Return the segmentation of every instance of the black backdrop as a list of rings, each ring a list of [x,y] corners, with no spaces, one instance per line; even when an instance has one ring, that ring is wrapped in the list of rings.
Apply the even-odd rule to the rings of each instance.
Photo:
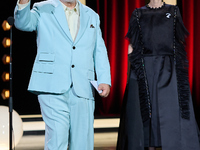
[[[29,114],[40,114],[40,110],[38,101],[37,100],[37,96],[27,91],[28,84],[32,68],[32,64],[33,64],[36,53],[36,35],[34,32],[30,33],[26,32],[22,32],[13,27],[13,102],[14,108],[20,115]],[[11,0],[6,0],[1,2],[1,7],[0,24],[10,16],[13,16],[14,8],[16,4],[16,0],[15,1]],[[9,54],[9,48],[4,48],[1,43],[0,46],[0,57],[1,57],[5,54]],[[9,65],[4,65],[1,60],[0,63],[0,74],[1,74],[5,71],[9,71]],[[3,82],[0,78],[0,92],[5,88],[9,89],[9,83],[7,82]],[[3,39],[5,37],[9,37],[9,31],[4,32],[2,28],[0,30],[0,39]],[[4,105],[7,106],[8,104],[8,100],[3,100],[1,96],[0,99],[0,105]],[[34,0],[36,1],[32,1],[32,3],[40,1],[38,0]]]

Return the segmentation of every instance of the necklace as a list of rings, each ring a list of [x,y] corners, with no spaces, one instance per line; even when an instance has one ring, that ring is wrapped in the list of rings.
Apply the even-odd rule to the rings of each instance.
[[[155,7],[148,4],[147,5],[148,8],[157,9],[161,8],[165,5],[165,1],[164,3],[163,1],[159,7]]]

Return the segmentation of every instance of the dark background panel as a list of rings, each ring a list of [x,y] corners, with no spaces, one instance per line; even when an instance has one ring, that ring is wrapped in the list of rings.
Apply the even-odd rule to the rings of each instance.
[[[36,35],[34,32],[28,33],[30,32],[24,32],[17,30],[13,25],[13,102],[14,108],[20,115],[25,114],[39,114],[40,110],[36,95],[33,94],[27,91],[28,84],[34,60],[36,53]],[[13,16],[14,10],[16,3],[16,1],[11,0],[1,1],[1,5],[3,9],[0,10],[2,15],[0,15],[0,24],[10,16]],[[0,63],[0,75],[5,71],[9,71],[9,65],[4,65],[1,60]],[[0,59],[5,53],[9,54],[9,48],[4,48],[1,43],[0,50]],[[1,93],[4,88],[9,88],[9,82],[5,83],[0,78],[0,91]],[[0,40],[1,40],[5,37],[9,37],[9,31],[4,32],[2,28],[0,28]],[[1,96],[0,99],[0,105],[3,105],[8,106],[8,100],[3,100]],[[35,2],[39,2],[39,0],[31,1],[32,5]]]

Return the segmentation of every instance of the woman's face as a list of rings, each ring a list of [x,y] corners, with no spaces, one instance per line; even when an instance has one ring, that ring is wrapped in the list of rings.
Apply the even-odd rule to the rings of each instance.
[[[163,0],[156,0],[157,1],[163,2]],[[150,0],[150,2],[155,1],[155,0]]]

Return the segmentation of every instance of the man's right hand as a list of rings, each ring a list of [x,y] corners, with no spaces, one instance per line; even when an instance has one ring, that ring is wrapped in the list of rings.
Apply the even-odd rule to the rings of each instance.
[[[29,0],[20,0],[19,3],[20,4],[25,4],[29,2]]]

